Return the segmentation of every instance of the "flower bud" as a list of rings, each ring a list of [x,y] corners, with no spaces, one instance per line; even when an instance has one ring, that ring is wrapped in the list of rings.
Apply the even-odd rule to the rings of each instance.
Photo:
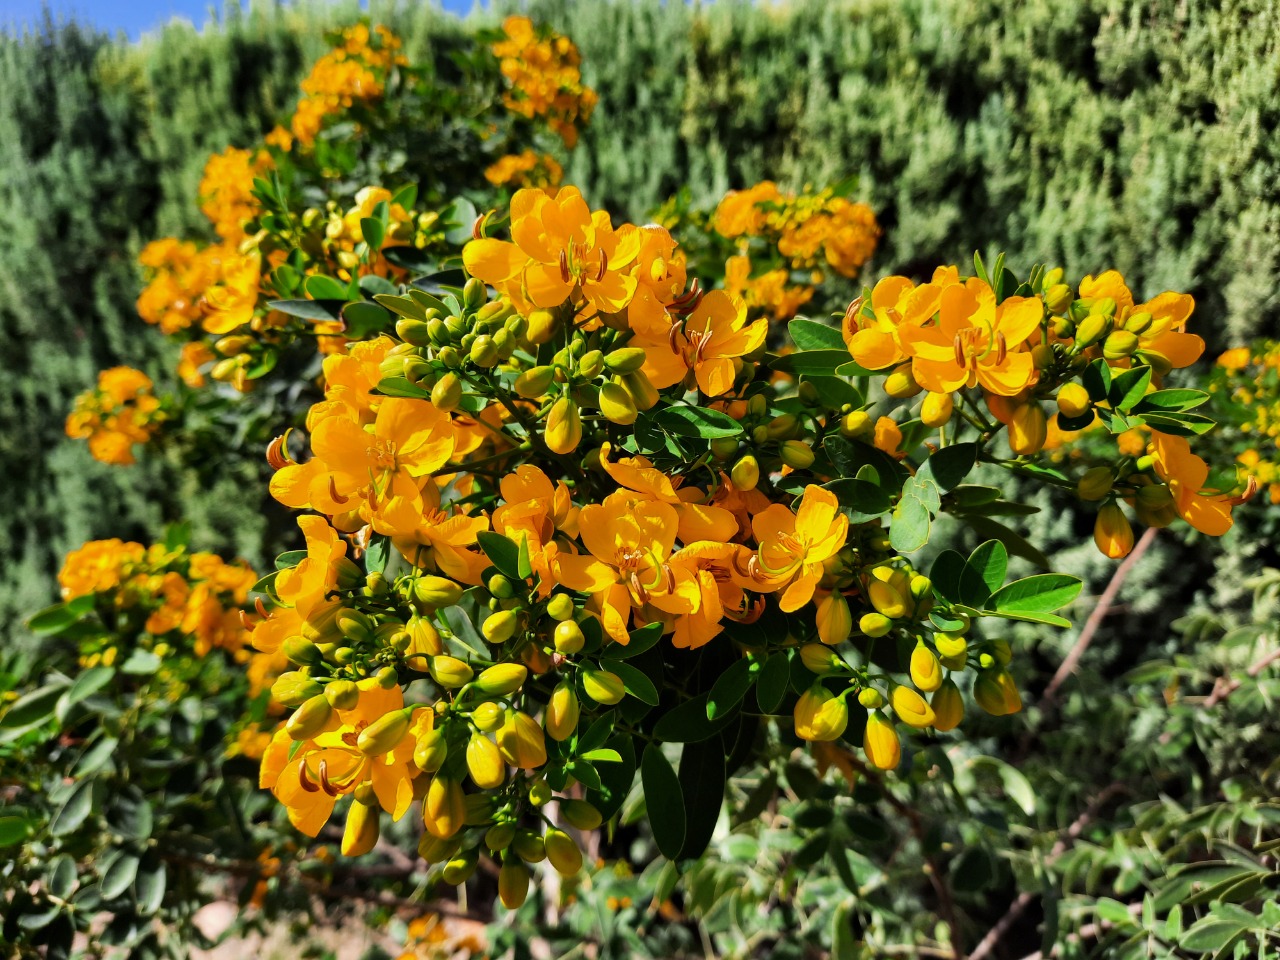
[[[780,446],[780,457],[784,464],[794,469],[806,469],[812,465],[815,459],[815,454],[808,443],[798,440],[787,440]]]
[[[1042,449],[1047,439],[1047,418],[1041,406],[1034,401],[1023,404],[1015,409],[1008,430],[1009,445],[1015,454],[1025,456],[1036,454]]]
[[[568,594],[554,594],[547,602],[547,614],[554,620],[562,622],[570,619],[574,613],[574,605],[572,599]]]
[[[544,439],[547,446],[552,452],[559,454],[568,454],[577,448],[582,438],[582,427],[578,407],[575,401],[567,396],[561,396],[553,405],[547,417],[544,433]]]
[[[560,654],[571,655],[577,653],[582,649],[585,643],[585,638],[581,629],[577,623],[571,620],[565,620],[556,625],[553,636],[554,647]]]
[[[620,374],[627,374],[639,370],[644,364],[647,359],[645,349],[636,347],[625,347],[611,351],[604,359],[605,364],[612,372]]]
[[[833,592],[818,602],[816,613],[817,630],[820,641],[827,645],[835,645],[848,639],[852,631],[852,614],[847,600],[843,594]]]
[[[901,760],[901,745],[898,733],[890,720],[878,710],[869,714],[864,736],[863,747],[870,763],[875,767],[882,770],[896,769]]]
[[[534,367],[519,374],[514,382],[513,387],[516,394],[525,399],[534,400],[541,400],[546,394],[554,377],[554,367],[548,365]]]
[[[419,737],[415,746],[413,757],[414,763],[422,772],[433,773],[441,768],[447,758],[448,750],[447,740],[442,730],[434,727]]]
[[[1106,360],[1119,360],[1130,356],[1138,349],[1140,342],[1137,334],[1124,330],[1115,330],[1106,336],[1103,346],[1103,355]]]
[[[519,829],[512,843],[511,848],[519,858],[527,863],[538,863],[546,858],[545,845],[542,837],[529,829]]]
[[[950,422],[954,409],[954,402],[951,394],[928,392],[922,403],[920,413],[920,419],[927,426],[933,428],[940,427]]]
[[[439,410],[445,412],[451,412],[457,409],[462,397],[462,383],[456,374],[451,371],[444,374],[436,383],[432,389],[430,399],[432,404]]]
[[[842,735],[848,725],[848,708],[843,699],[836,696],[820,684],[815,684],[800,696],[794,709],[794,723],[797,736],[808,741],[834,741]]]
[[[318,605],[309,612],[302,626],[302,636],[314,643],[331,642],[337,641],[341,636],[336,623],[337,614],[343,609],[342,603],[335,601],[330,601]]]
[[[799,427],[799,418],[794,414],[787,413],[772,418],[766,426],[766,438],[773,440],[779,440],[793,435]]]
[[[963,699],[957,685],[950,679],[946,679],[933,694],[930,705],[934,713],[934,729],[944,733],[957,727],[963,718],[964,708]]]
[[[870,710],[878,709],[884,706],[886,701],[882,694],[876,689],[869,687],[865,687],[858,692],[857,698],[860,705]]]
[[[1062,415],[1071,418],[1079,417],[1090,409],[1091,400],[1087,390],[1080,383],[1068,382],[1059,389],[1056,399],[1058,408]]]
[[[1034,368],[1039,371],[1043,371],[1048,369],[1053,366],[1056,358],[1052,347],[1044,343],[1037,343],[1030,351]]]
[[[356,610],[344,607],[340,610],[335,618],[335,623],[344,638],[357,643],[371,641],[373,634],[373,625],[368,617]]]
[[[496,744],[483,734],[473,732],[466,749],[466,763],[472,779],[479,788],[486,789],[496,788],[504,782],[506,770]]]
[[[472,344],[469,353],[470,360],[479,367],[487,369],[496,365],[500,358],[500,352],[498,346],[493,337],[486,334],[478,336]]]
[[[486,583],[486,588],[492,596],[501,599],[512,599],[515,595],[515,590],[514,585],[510,579],[501,574],[495,574],[490,577]]]
[[[350,857],[360,856],[371,851],[378,841],[380,829],[380,808],[375,804],[368,804],[354,799],[348,811],[340,849],[343,856]]]
[[[804,644],[800,649],[801,659],[806,669],[819,676],[823,676],[843,670],[846,664],[839,656],[821,643],[817,644]]]
[[[491,701],[487,701],[477,706],[471,713],[471,721],[481,732],[492,733],[499,729],[505,720],[506,710],[501,704]]]
[[[891,701],[894,711],[898,718],[911,727],[921,729],[929,727],[933,724],[935,717],[932,709],[920,694],[908,687],[899,685],[893,688],[891,695]]]
[[[874,432],[874,421],[867,412],[859,410],[846,414],[841,421],[840,431],[843,436],[850,438],[865,438]]]
[[[1110,467],[1098,466],[1086,471],[1077,482],[1077,494],[1082,500],[1091,501],[1099,501],[1110,495],[1114,484],[1115,476]]]
[[[500,610],[488,616],[482,624],[481,631],[487,641],[492,644],[501,644],[511,639],[515,634],[519,626],[519,616],[516,610]]]
[[[528,318],[529,324],[526,336],[530,343],[539,345],[549,342],[555,334],[559,326],[559,320],[553,311],[542,309],[532,311]]]
[[[579,705],[577,695],[568,683],[562,682],[553,691],[544,714],[544,725],[547,733],[556,741],[562,742],[570,738],[576,730],[579,717]]]
[[[486,833],[484,839],[485,846],[491,851],[496,852],[506,849],[513,842],[516,832],[516,825],[510,822],[504,822],[492,825]]]
[[[334,680],[324,687],[324,697],[335,710],[350,710],[360,701],[360,688],[352,680]]]
[[[528,670],[525,666],[514,663],[505,663],[492,666],[482,671],[475,681],[477,687],[485,693],[495,696],[505,696],[519,690],[527,678]]]
[[[710,444],[710,450],[714,458],[718,461],[722,462],[726,461],[735,455],[739,446],[739,442],[736,438],[728,437],[720,437],[712,440]]]
[[[1144,311],[1132,314],[1124,323],[1123,329],[1128,332],[1139,335],[1147,331],[1150,327],[1153,321],[1153,317],[1151,313]]]
[[[1021,698],[1011,675],[1001,667],[994,667],[981,672],[975,681],[974,688],[974,698],[982,709],[993,716],[1003,716],[1015,713],[1022,709]]]
[[[339,557],[333,564],[333,569],[336,575],[336,583],[340,590],[354,590],[357,586],[368,585],[368,576],[360,566],[346,557]]]
[[[602,371],[604,367],[604,355],[599,349],[587,351],[578,362],[578,376],[590,380],[595,379]]]
[[[553,799],[554,795],[552,790],[545,780],[539,780],[530,785],[528,793],[530,803],[537,807],[541,807],[548,803]]]
[[[607,382],[601,387],[598,400],[600,410],[610,422],[621,425],[629,425],[634,423],[638,417],[638,411],[632,397],[624,387],[614,382]]]
[[[582,673],[583,689],[590,698],[601,705],[611,705],[619,702],[625,694],[625,688],[622,679],[612,672],[584,666]]]
[[[547,830],[544,836],[544,845],[547,858],[558,873],[565,877],[572,877],[582,869],[582,854],[575,841],[562,830],[552,827]]]
[[[478,865],[478,851],[469,850],[449,859],[442,872],[442,878],[447,883],[454,886],[460,886],[473,876]]]
[[[934,642],[939,654],[947,658],[962,657],[966,655],[968,647],[968,641],[962,636],[946,633],[935,633]]]
[[[319,683],[310,677],[296,671],[290,671],[280,675],[272,685],[270,692],[273,700],[285,707],[296,707],[322,693],[323,689]]]
[[[1161,528],[1169,526],[1177,517],[1175,501],[1167,485],[1163,484],[1150,484],[1139,488],[1133,503],[1138,520],[1146,526]]]
[[[516,910],[523,904],[527,896],[530,882],[530,873],[524,862],[516,856],[504,860],[499,873],[499,897],[504,907],[510,910]]]
[[[924,644],[922,640],[918,640],[910,659],[910,674],[912,681],[919,690],[926,692],[936,691],[941,685],[943,680],[942,668],[936,655]]]
[[[363,729],[357,739],[357,747],[363,755],[373,757],[383,755],[395,749],[407,734],[413,709],[407,708],[386,714]]]
[[[295,710],[286,723],[286,730],[292,740],[299,741],[308,740],[327,730],[336,720],[331,706],[323,694],[311,697]]]
[[[1049,287],[1045,295],[1045,304],[1053,314],[1060,315],[1068,309],[1073,299],[1071,289],[1066,283],[1057,283]]]
[[[418,845],[418,853],[427,863],[432,864],[442,863],[451,859],[457,855],[461,845],[459,840],[440,839],[429,834],[422,835]]]
[[[1134,547],[1134,534],[1129,521],[1118,503],[1111,500],[1100,509],[1095,523],[1094,538],[1098,550],[1110,559],[1119,559],[1128,555]]]
[[[905,399],[916,396],[923,389],[913,375],[911,362],[907,362],[896,367],[884,380],[884,391],[891,397],[898,399]]]
[[[418,356],[411,355],[404,358],[402,370],[403,376],[412,383],[424,386],[429,385],[423,381],[432,374],[432,369],[426,360]]]
[[[427,321],[410,318],[400,318],[395,325],[396,335],[405,342],[417,347],[425,347],[431,345],[430,326]]]
[[[893,585],[873,577],[868,584],[868,597],[874,609],[879,613],[891,619],[901,619],[908,615],[908,606],[904,597]]]
[[[560,803],[560,813],[564,820],[577,829],[586,831],[598,829],[604,820],[598,809],[587,801],[575,799],[566,799]]]
[[[443,647],[437,631],[429,619],[425,617],[415,615],[410,617],[406,625],[406,631],[409,637],[409,642],[404,652],[409,656],[434,656],[442,653]]]
[[[414,596],[421,603],[432,608],[440,608],[454,605],[462,598],[462,587],[451,580],[437,576],[429,575],[418,578],[414,584]]]
[[[623,375],[623,383],[639,410],[649,410],[658,402],[659,394],[643,370],[636,370]]]
[[[547,761],[545,741],[542,729],[533,718],[521,712],[513,711],[507,717],[497,735],[497,746],[504,760],[511,765],[527,771],[543,766]]]
[[[429,662],[429,673],[437,684],[448,689],[459,688],[470,682],[474,673],[471,667],[463,661],[448,655],[439,655],[431,658]]]
[[[1111,325],[1109,318],[1097,313],[1091,313],[1077,324],[1075,335],[1075,345],[1081,348],[1089,347],[1106,335]]]
[[[879,613],[869,613],[863,615],[859,621],[859,629],[865,635],[872,638],[884,637],[892,628],[893,624],[889,618]]]
[[[749,454],[738,460],[731,470],[731,478],[735,488],[740,491],[746,491],[755,489],[759,481],[760,475],[759,466],[755,457]]]

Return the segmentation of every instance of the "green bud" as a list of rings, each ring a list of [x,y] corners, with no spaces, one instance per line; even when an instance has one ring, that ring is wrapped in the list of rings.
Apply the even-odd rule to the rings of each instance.
[[[578,365],[578,375],[586,379],[594,379],[604,370],[604,354],[599,350],[592,350],[583,355]]]
[[[575,799],[566,799],[560,803],[560,812],[565,821],[576,828],[582,830],[593,830],[599,828],[603,821],[602,815],[593,805],[586,801]]]
[[[406,708],[386,714],[363,729],[357,739],[357,747],[363,755],[372,757],[384,755],[394,749],[404,737],[409,729],[413,708]]]
[[[457,408],[462,398],[462,384],[456,373],[446,372],[436,383],[431,392],[431,402],[438,409],[444,412],[451,412]]]
[[[521,688],[528,676],[528,669],[524,665],[513,663],[501,663],[488,668],[481,672],[475,681],[475,685],[485,693],[495,696],[506,696],[515,692]]]
[[[556,651],[562,654],[571,655],[580,651],[586,642],[583,632],[577,623],[571,620],[566,620],[557,624],[553,637],[553,641]]]
[[[500,358],[497,345],[493,338],[487,335],[477,337],[471,346],[469,355],[472,362],[483,368],[489,368],[494,366]]]
[[[574,605],[571,597],[564,593],[553,595],[547,603],[547,614],[556,621],[567,621],[574,615]]]
[[[553,798],[553,792],[551,787],[547,784],[545,780],[538,780],[529,787],[529,799],[532,804],[537,807],[543,806]]]
[[[494,824],[485,834],[484,842],[490,851],[496,852],[506,849],[514,841],[516,833],[516,826],[509,822]]]
[[[321,663],[323,658],[321,652],[314,642],[302,636],[298,635],[286,639],[282,645],[284,653],[290,662],[299,665],[315,665]]]
[[[443,577],[429,575],[418,578],[414,584],[414,595],[418,601],[432,608],[440,608],[454,605],[460,600],[463,592],[462,587],[456,583]]]
[[[350,680],[338,679],[331,682],[324,687],[324,695],[333,708],[340,710],[348,710],[355,707],[359,698],[359,689],[356,683]]]
[[[809,444],[799,440],[788,440],[781,445],[780,452],[781,459],[786,465],[798,470],[807,468],[812,465],[815,459],[814,453]]]
[[[612,672],[585,667],[582,672],[583,689],[590,698],[598,703],[605,705],[611,705],[620,701],[625,693],[625,687],[622,679]]]
[[[474,673],[471,667],[463,661],[449,655],[438,655],[430,659],[428,669],[430,674],[437,684],[448,689],[452,689],[462,687],[472,679]]]
[[[440,769],[447,758],[448,748],[447,741],[442,729],[435,728],[420,737],[415,746],[413,757],[415,765],[421,770],[428,773],[433,773]]]
[[[270,691],[272,699],[286,707],[296,707],[323,692],[321,685],[310,677],[296,671],[290,671],[280,675],[273,684]]]
[[[482,624],[482,632],[485,638],[489,643],[496,644],[504,643],[514,636],[519,626],[519,614],[514,610],[501,610],[488,616]]]
[[[528,829],[519,829],[516,834],[511,846],[516,855],[527,863],[535,863],[540,862],[546,858],[544,841],[541,836]]]
[[[627,374],[637,371],[644,365],[646,358],[645,349],[633,347],[625,347],[611,351],[604,359],[605,365],[612,371],[619,374]]]
[[[442,878],[451,885],[459,886],[468,881],[475,872],[478,862],[478,853],[473,850],[461,853],[447,862],[442,872]]]
[[[397,336],[402,340],[417,347],[423,347],[431,345],[430,324],[425,321],[408,318],[401,318],[396,323],[395,328]]]
[[[515,588],[511,580],[501,574],[496,574],[489,578],[486,587],[493,596],[500,599],[512,599],[515,595]]]
[[[488,291],[485,283],[477,278],[472,277],[465,283],[463,291],[463,301],[466,308],[473,311],[485,304],[488,298]]]
[[[545,396],[554,378],[555,369],[552,365],[534,367],[519,374],[514,383],[513,387],[517,395],[525,399],[540,400]]]
[[[308,740],[321,733],[328,727],[333,715],[332,707],[322,694],[311,697],[295,710],[286,723],[286,730],[291,738],[296,741]]]
[[[734,438],[722,438],[713,439],[710,444],[710,450],[715,459],[722,462],[727,460],[734,456],[737,451],[739,444],[738,440]]]

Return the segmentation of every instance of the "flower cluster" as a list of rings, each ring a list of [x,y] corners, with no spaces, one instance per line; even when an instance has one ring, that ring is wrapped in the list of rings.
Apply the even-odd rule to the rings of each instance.
[[[76,601],[113,621],[116,629],[108,636],[89,641],[82,657],[82,665],[113,664],[122,652],[126,654],[135,649],[146,650],[161,658],[182,648],[201,658],[218,647],[242,662],[251,659],[245,644],[248,632],[240,617],[257,576],[244,562],[227,563],[215,554],[196,552],[165,544],[145,545],[112,539],[88,542],[68,555],[58,577],[64,602]],[[133,639],[130,649],[120,650],[123,638]]]
[[[206,164],[198,192],[202,211],[210,221],[219,237],[227,244],[238,245],[246,238],[244,224],[257,216],[259,206],[252,194],[254,180],[270,170],[273,164],[270,154],[265,149],[255,152],[230,147],[221,154],[213,154]]]
[[[65,424],[66,435],[73,439],[87,439],[90,452],[95,459],[107,464],[127,465],[135,463],[133,445],[149,443],[166,417],[161,401],[153,394],[153,383],[147,375],[136,369],[121,366],[100,371],[96,388],[78,396]]]
[[[319,59],[301,85],[304,96],[298,104],[290,126],[291,137],[303,148],[311,148],[328,119],[347,111],[357,102],[372,102],[383,96],[388,72],[394,67],[408,63],[399,52],[401,40],[382,25],[371,29],[363,23],[343,30],[339,45]]]
[[[529,149],[517,154],[505,155],[485,169],[485,179],[495,186],[534,187],[554,187],[560,184],[563,174],[562,166],[550,155]]]
[[[528,17],[515,15],[506,18],[502,24],[503,38],[492,45],[492,52],[500,61],[500,70],[508,85],[503,101],[508,110],[527,119],[543,118],[571,150],[576,145],[579,126],[588,122],[598,99],[594,90],[582,84],[580,69],[580,56],[576,46],[568,37],[548,31],[539,31]]]
[[[1240,469],[1246,478],[1245,488],[1248,492],[1255,485],[1265,489],[1271,504],[1280,503],[1280,424],[1280,343],[1270,340],[1260,340],[1251,345],[1226,350],[1218,359],[1207,389],[1214,399],[1214,414],[1229,424],[1232,429],[1231,446]]]

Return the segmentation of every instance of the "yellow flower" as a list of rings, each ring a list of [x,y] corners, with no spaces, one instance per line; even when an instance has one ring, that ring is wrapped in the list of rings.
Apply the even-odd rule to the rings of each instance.
[[[839,512],[838,500],[832,492],[810,484],[805,490],[797,514],[779,504],[773,504],[752,519],[752,528],[759,546],[752,570],[759,589],[784,591],[779,604],[785,613],[797,610],[810,600],[824,570],[823,563],[843,548],[848,528],[848,518]]]
[[[662,389],[681,382],[691,371],[700,390],[708,397],[718,397],[730,391],[741,367],[741,358],[763,347],[767,333],[767,321],[762,319],[747,323],[746,304],[721,289],[706,293],[683,322],[675,323],[657,298],[645,291],[637,295],[629,315],[637,335],[631,344],[647,351],[644,372],[655,388]]]
[[[1223,536],[1232,526],[1232,499],[1221,492],[1208,491],[1204,486],[1209,470],[1207,463],[1191,452],[1187,439],[1152,431],[1152,449],[1155,471],[1169,486],[1178,515],[1197,530],[1211,536]]]

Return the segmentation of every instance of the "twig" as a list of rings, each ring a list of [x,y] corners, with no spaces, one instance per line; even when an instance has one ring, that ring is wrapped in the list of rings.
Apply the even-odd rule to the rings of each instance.
[[[1042,696],[1042,705],[1049,706],[1055,702],[1058,690],[1068,677],[1073,674],[1080,659],[1088,648],[1101,624],[1110,611],[1121,588],[1135,565],[1150,547],[1155,538],[1158,527],[1148,527],[1127,557],[1116,569],[1081,631],[1075,643],[1047,686]]]
[[[1111,921],[1104,920],[1085,925],[1076,933],[1068,935],[1067,942],[1076,944],[1080,941],[1097,937],[1114,925]],[[1141,913],[1143,906],[1141,902],[1136,902],[1127,905],[1128,912],[1135,916]],[[1043,951],[1037,951],[1023,958],[1023,960],[1046,960]],[[1049,958],[1061,956],[1061,944],[1057,944],[1050,951]]]
[[[1213,690],[1200,706],[1206,709],[1211,709],[1226,699],[1244,684],[1240,678],[1219,677],[1215,682]],[[1280,660],[1280,648],[1266,655],[1247,668],[1246,673],[1249,678],[1255,679],[1271,664]]]
[[[1045,866],[1050,866],[1060,858],[1081,834],[1102,807],[1114,797],[1128,789],[1122,781],[1115,781],[1099,793],[1089,805],[1061,835],[1045,858]],[[1035,894],[1023,891],[1010,905],[1006,912],[976,946],[967,960],[982,960],[998,945],[1009,930],[1036,898]]]

